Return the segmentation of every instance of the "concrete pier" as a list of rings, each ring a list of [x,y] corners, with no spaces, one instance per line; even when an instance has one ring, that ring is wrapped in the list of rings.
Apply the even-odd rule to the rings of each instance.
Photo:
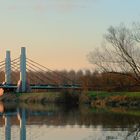
[[[6,84],[11,84],[11,60],[10,51],[6,51],[5,65],[5,80]]]
[[[30,87],[27,81],[27,79],[26,75],[27,77],[26,72],[26,48],[24,47],[21,48],[20,63],[20,79],[18,83],[18,85],[17,92],[24,93],[29,92],[30,91]]]
[[[26,90],[27,85],[26,80],[26,49],[27,48],[23,47],[21,49],[20,64],[20,74],[21,88],[22,92],[26,92],[27,88]]]

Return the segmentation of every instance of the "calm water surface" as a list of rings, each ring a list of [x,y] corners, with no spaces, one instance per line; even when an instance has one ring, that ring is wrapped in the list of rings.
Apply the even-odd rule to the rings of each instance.
[[[46,105],[40,104],[21,104],[19,105],[7,103],[7,104],[0,103],[0,140],[140,140],[140,113],[139,109],[113,108],[91,108],[87,106],[71,107],[65,105],[45,104]]]

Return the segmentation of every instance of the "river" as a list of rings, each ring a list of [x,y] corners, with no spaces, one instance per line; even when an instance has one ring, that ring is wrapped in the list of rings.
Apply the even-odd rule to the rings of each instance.
[[[140,113],[139,109],[135,108],[131,109],[125,108],[92,108],[87,105],[75,106],[70,106],[62,104],[29,104],[21,103],[23,104],[9,103],[0,103],[0,140],[140,140]]]

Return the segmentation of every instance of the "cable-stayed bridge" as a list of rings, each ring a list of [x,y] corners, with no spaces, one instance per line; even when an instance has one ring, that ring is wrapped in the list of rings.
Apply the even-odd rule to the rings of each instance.
[[[0,88],[2,88],[8,90],[13,90],[17,92],[28,92],[32,90],[33,89],[52,89],[56,90],[65,89],[81,89],[81,88],[80,84],[76,84],[74,81],[67,77],[62,74],[56,72],[26,57],[26,48],[24,47],[22,47],[20,57],[12,60],[11,58],[10,51],[6,51],[6,56],[5,60],[0,62],[0,75],[1,79],[3,74],[3,77],[6,77],[2,80],[4,81],[0,83]]]

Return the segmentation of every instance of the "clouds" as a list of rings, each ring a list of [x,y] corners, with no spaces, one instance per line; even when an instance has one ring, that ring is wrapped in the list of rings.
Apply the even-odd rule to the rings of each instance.
[[[21,2],[16,1],[12,3],[8,4],[7,3],[8,10],[12,11],[25,10],[31,10],[35,12],[43,12],[47,11],[64,12],[70,12],[76,10],[85,9],[83,8],[88,8],[89,4],[88,6],[90,0],[50,0],[48,1],[44,0],[26,1],[26,0]]]

